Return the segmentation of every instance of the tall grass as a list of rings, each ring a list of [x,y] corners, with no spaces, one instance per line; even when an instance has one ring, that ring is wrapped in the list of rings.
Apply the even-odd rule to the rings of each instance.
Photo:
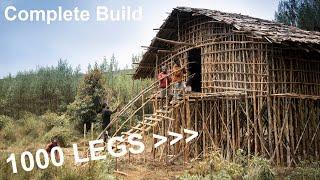
[[[213,151],[202,161],[196,164],[194,168],[182,176],[177,178],[182,180],[193,179],[227,179],[225,180],[234,179],[249,179],[247,180],[256,179],[275,179],[275,174],[271,166],[269,161],[263,158],[257,157],[251,157],[248,162],[246,155],[245,157],[242,150],[238,150],[237,155],[234,162],[228,161],[224,159],[221,155],[220,151],[216,150],[218,151]]]
[[[52,138],[56,138],[59,140],[61,147],[67,147],[71,145],[71,143],[76,142],[82,137],[74,129],[67,116],[62,115],[60,116],[54,113],[47,113],[41,116],[36,116],[30,113],[25,113],[21,119],[15,120],[6,116],[0,116],[0,139],[2,140],[0,144],[0,180],[16,180],[33,179],[37,180],[48,179],[57,179],[76,180],[95,179],[99,180],[110,179],[115,179],[112,175],[113,169],[113,162],[110,156],[106,160],[102,161],[91,162],[84,166],[76,166],[73,162],[73,157],[65,157],[65,162],[63,166],[59,167],[54,167],[51,163],[48,168],[44,170],[35,167],[31,172],[25,172],[20,165],[20,153],[27,150],[34,154],[37,149],[44,148],[47,143],[51,141]],[[18,169],[18,174],[12,174],[11,163],[6,164],[6,160],[9,156],[9,153],[16,153],[16,157]]]
[[[74,131],[67,117],[63,115],[60,116],[54,113],[47,113],[41,116],[37,116],[30,113],[25,113],[19,120],[15,120],[6,116],[0,116],[0,138],[4,140],[1,144],[2,144],[2,149],[14,148],[30,148],[32,149],[38,146],[44,147],[46,143],[50,142],[54,138],[58,138],[62,146],[66,146],[77,140],[81,136],[75,131]]]
[[[21,167],[17,163],[18,167],[18,173],[13,175],[11,165],[5,163],[7,157],[4,155],[0,155],[0,180],[23,180],[27,179],[38,180],[85,180],[91,179],[100,180],[111,180],[116,178],[112,175],[113,169],[112,162],[111,158],[94,162],[90,162],[85,166],[77,166],[73,164],[70,161],[65,163],[62,167],[56,167],[50,164],[48,168],[43,170],[35,167],[32,171],[28,172],[23,171]]]

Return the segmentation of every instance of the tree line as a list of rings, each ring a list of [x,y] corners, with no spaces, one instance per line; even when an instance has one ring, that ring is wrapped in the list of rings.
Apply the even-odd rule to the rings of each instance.
[[[79,67],[73,67],[65,60],[59,60],[57,66],[45,67],[40,67],[35,70],[30,71],[18,72],[14,77],[10,75],[0,80],[0,114],[16,118],[19,118],[20,114],[24,112],[30,112],[37,115],[41,115],[48,111],[60,114],[66,112],[69,105],[75,101],[77,93],[84,85],[83,84],[86,80],[84,76],[90,72],[95,72],[95,74],[101,74],[103,89],[107,92],[98,92],[111,104],[120,103],[126,103],[149,82],[137,80],[134,84],[131,75],[134,70],[128,66],[120,71],[119,64],[114,55],[109,58],[104,58],[102,62],[89,65],[85,74],[82,74]],[[137,56],[133,56],[132,61],[138,61],[139,57]],[[86,96],[81,96],[78,98],[83,98]]]
[[[41,67],[36,70],[32,71],[18,72],[14,78],[10,75],[0,80],[0,114],[2,114],[14,117],[19,117],[20,113],[24,111],[31,112],[39,115],[49,110],[53,112],[63,111],[69,103],[73,101],[76,93],[76,89],[80,76],[80,69],[71,67],[65,60],[59,60],[58,65],[50,67]]]
[[[299,27],[299,28],[311,31],[320,31],[320,0],[281,0],[278,5],[278,9],[275,14],[275,20],[282,23],[293,26]]]

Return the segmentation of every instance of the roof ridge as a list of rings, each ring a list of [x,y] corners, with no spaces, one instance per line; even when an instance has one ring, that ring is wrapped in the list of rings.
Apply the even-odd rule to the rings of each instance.
[[[290,26],[283,23],[277,22],[276,21],[253,17],[248,15],[244,15],[240,13],[231,13],[215,10],[204,8],[196,8],[181,6],[179,6],[173,9],[183,12],[197,13],[214,19],[228,24],[232,25],[239,30],[250,31],[255,31],[262,36],[267,36],[275,42],[280,42],[285,40],[290,41],[301,41],[302,36],[311,36],[309,37],[304,37],[307,43],[313,43],[320,44],[320,32],[314,31],[310,31],[304,30],[294,26]],[[315,36],[317,37],[310,37]]]

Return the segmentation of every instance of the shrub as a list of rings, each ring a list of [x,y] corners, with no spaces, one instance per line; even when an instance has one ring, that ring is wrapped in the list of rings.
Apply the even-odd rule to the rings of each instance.
[[[177,177],[177,180],[208,180],[211,178],[205,178],[199,175],[191,175],[187,173],[184,174],[184,175]]]
[[[44,141],[49,142],[54,138],[57,138],[61,146],[65,147],[70,145],[71,143],[77,139],[78,135],[77,133],[71,130],[69,129],[71,128],[61,127],[53,127],[49,132],[45,134],[44,139]]]
[[[24,112],[19,120],[14,120],[8,117],[4,116],[0,116],[0,124],[2,128],[0,132],[0,138],[4,138],[6,145],[23,146],[33,146],[38,143],[42,143],[42,141],[49,142],[53,137],[57,137],[60,141],[63,146],[68,145],[71,141],[75,140],[78,134],[73,131],[70,125],[69,120],[65,115],[58,116],[57,114],[53,113],[47,113],[39,117],[34,115],[30,113]]]
[[[244,171],[244,168],[239,164],[234,163],[227,161],[221,156],[220,151],[216,150],[218,151],[212,151],[204,161],[198,163],[193,170],[190,171],[191,174],[199,175],[202,177],[208,177],[211,179],[236,179],[241,177]]]
[[[40,119],[36,116],[32,114],[28,114],[28,115],[23,116],[23,118],[18,121],[19,124],[22,128],[24,132],[20,132],[23,133],[24,137],[36,138],[43,134],[44,134],[45,130],[45,124],[41,121],[38,120]]]
[[[220,151],[216,150],[211,152],[204,160],[197,163],[193,169],[189,171],[190,176],[185,175],[178,178],[183,179],[196,179],[200,177],[207,179],[274,179],[275,175],[268,160],[260,157],[255,157],[250,158],[248,163],[248,158],[245,154],[243,150],[238,150],[235,158],[235,162],[231,162],[224,159],[221,155]]]
[[[285,178],[288,179],[320,179],[320,161],[310,162],[303,161],[299,163],[297,168],[296,168]]]
[[[248,171],[246,177],[245,175],[245,179],[259,179],[264,180],[275,179],[275,173],[272,171],[270,163],[267,159],[255,156],[249,160]]]
[[[20,134],[19,131],[20,127],[15,126],[14,122],[11,121],[10,120],[2,130],[2,136],[5,141],[3,141],[7,144],[11,144],[13,142],[18,141],[16,140],[22,137],[22,136],[21,132]]]
[[[55,113],[47,113],[41,116],[40,115],[40,120],[45,123],[46,130],[48,131],[55,127],[68,127],[70,124],[69,118],[65,115],[62,115],[60,116]]]
[[[19,145],[25,145],[25,143],[29,143],[43,134],[44,134],[44,124],[40,121],[39,121],[37,117],[29,113],[23,113],[22,118],[23,119],[16,120],[3,116],[0,117],[3,127],[2,125],[1,137],[6,140],[5,141],[6,145],[12,144],[18,142],[21,144]]]
[[[13,122],[13,119],[7,116],[1,115],[0,116],[0,129],[1,131],[4,127],[5,129],[5,127],[8,123]]]

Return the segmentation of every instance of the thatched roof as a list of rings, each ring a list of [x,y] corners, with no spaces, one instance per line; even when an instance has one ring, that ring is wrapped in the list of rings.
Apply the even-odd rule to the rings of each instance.
[[[302,30],[296,27],[285,25],[281,23],[276,22],[248,16],[234,13],[226,13],[214,10],[194,8],[184,7],[176,7],[171,13],[159,29],[159,31],[156,36],[161,38],[175,40],[177,39],[177,31],[178,27],[177,16],[179,16],[179,23],[182,24],[192,18],[192,16],[201,15],[205,16],[213,20],[222,22],[233,26],[237,30],[242,31],[251,32],[254,36],[266,39],[268,42],[281,44],[282,43],[287,43],[306,44],[320,46],[320,32]],[[133,77],[136,79],[141,78],[152,77],[154,70],[155,63],[156,57],[154,50],[163,49],[170,49],[171,47],[167,44],[160,41],[154,38],[152,41],[148,50],[144,55]],[[174,31],[171,29],[177,29]]]
[[[261,36],[269,38],[273,42],[280,43],[284,41],[288,41],[304,43],[313,43],[320,44],[320,32],[308,31],[302,30],[298,28],[267,20],[261,19],[239,14],[231,13],[226,13],[218,11],[205,9],[201,9],[181,7],[176,8],[180,11],[203,15],[210,17],[214,19],[234,26],[237,30],[246,31],[252,32],[254,35]]]

